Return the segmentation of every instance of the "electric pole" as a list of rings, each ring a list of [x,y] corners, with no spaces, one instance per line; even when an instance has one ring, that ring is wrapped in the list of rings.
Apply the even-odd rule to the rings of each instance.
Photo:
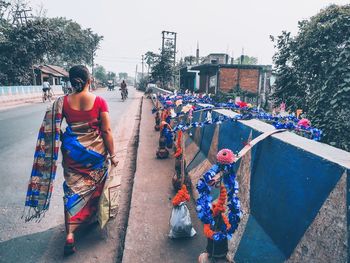
[[[144,55],[142,55],[142,81],[144,77]]]
[[[161,55],[164,56],[165,49],[170,52],[173,62],[173,71],[172,73],[173,77],[173,81],[175,87],[176,77],[175,69],[176,63],[176,51],[177,37],[177,33],[175,32],[166,31],[162,31],[162,50]]]
[[[31,12],[33,10],[29,9],[20,9],[20,8],[18,5],[15,11],[14,10],[13,20],[13,24],[20,25],[25,25],[28,21],[29,18],[32,18],[32,16],[27,14],[27,12]]]
[[[135,76],[134,86],[136,89],[137,85],[137,76],[138,66],[136,63]]]

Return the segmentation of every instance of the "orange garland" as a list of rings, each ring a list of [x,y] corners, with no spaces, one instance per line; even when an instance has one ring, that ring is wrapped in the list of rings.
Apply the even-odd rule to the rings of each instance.
[[[231,226],[227,217],[224,213],[226,210],[226,205],[225,207],[227,196],[227,192],[224,186],[221,186],[220,191],[220,195],[216,204],[213,204],[213,208],[212,209],[214,218],[215,217],[219,215],[220,213],[225,224],[227,229],[231,228]],[[213,239],[213,235],[215,234],[215,231],[211,230],[210,225],[211,224],[204,224],[204,235],[208,238]]]
[[[172,130],[171,127],[167,122],[163,121],[162,121],[160,125],[160,131],[162,131],[163,130],[165,126],[170,130]]]
[[[186,185],[183,184],[181,188],[177,193],[173,199],[172,201],[173,205],[173,206],[177,206],[181,203],[187,201],[187,203],[190,199],[190,196],[187,189]]]
[[[170,113],[168,109],[164,109],[161,114],[161,119],[162,121],[166,121],[167,117],[171,114]]]
[[[177,158],[181,156],[182,154],[181,142],[183,133],[181,130],[178,133],[178,135],[176,145],[176,151],[174,155],[175,158]]]

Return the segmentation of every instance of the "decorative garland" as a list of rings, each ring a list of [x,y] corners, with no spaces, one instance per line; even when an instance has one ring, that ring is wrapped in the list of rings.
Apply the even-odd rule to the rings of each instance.
[[[322,131],[318,129],[304,124],[307,123],[311,123],[306,119],[302,119],[300,120],[293,116],[284,116],[286,117],[278,116],[273,116],[267,113],[256,115],[255,116],[251,113],[247,113],[239,114],[235,116],[231,117],[224,115],[220,115],[212,120],[206,120],[201,122],[185,123],[180,123],[173,128],[174,133],[179,130],[186,131],[192,128],[201,127],[212,124],[220,124],[227,121],[235,122],[238,120],[247,120],[255,118],[263,121],[272,125],[277,129],[286,129],[290,131],[293,131],[299,135],[316,141],[320,141],[322,135]]]
[[[181,188],[177,193],[173,199],[172,198],[172,203],[174,207],[178,206],[183,202],[188,202],[190,200],[190,196],[188,192],[187,188],[185,184],[183,184]]]
[[[222,149],[217,156],[218,163],[214,165],[202,175],[197,184],[197,189],[200,197],[197,200],[197,205],[196,210],[199,218],[205,225],[205,233],[216,242],[224,239],[230,239],[237,228],[241,218],[240,203],[237,195],[238,191],[238,184],[235,180],[236,176],[234,172],[234,155],[232,151],[228,149]],[[214,178],[219,172],[223,173],[222,177],[219,179],[223,181],[226,191],[221,190],[220,195],[221,199],[220,203],[215,206],[211,206],[212,199],[211,194],[212,184],[215,183]],[[208,230],[215,225],[215,213],[221,212],[223,215],[222,209],[223,205],[220,205],[223,201],[227,191],[227,207],[229,208],[228,221],[225,221],[225,215],[223,218],[225,225],[221,226],[220,231],[214,233]]]
[[[166,144],[170,146],[173,142],[173,132],[171,126],[166,121],[162,121],[160,127],[160,134],[161,138],[163,135],[166,139]]]
[[[183,150],[181,146],[182,139],[183,133],[181,130],[179,130],[177,136],[176,146],[176,150],[174,154],[174,157],[177,158],[181,157],[181,156],[183,152]]]
[[[170,96],[158,96],[158,99],[165,109],[181,105],[177,102],[180,100],[183,106],[180,112],[177,112],[175,116],[167,118],[177,118],[186,115],[193,115],[191,113],[205,110],[226,109],[232,110],[240,114],[232,118],[226,116],[221,119],[217,118],[211,122],[211,121],[196,122],[188,124],[189,123],[181,123],[176,126],[173,131],[175,132],[178,130],[186,131],[194,127],[202,127],[205,125],[209,125],[214,123],[219,124],[224,121],[232,121],[252,119],[258,119],[263,121],[272,125],[277,129],[285,129],[292,131],[301,136],[317,141],[321,141],[322,131],[316,128],[310,126],[310,122],[306,119],[299,120],[298,118],[292,115],[284,116],[275,116],[269,113],[267,113],[263,110],[252,107],[252,105],[245,102],[239,102],[235,103],[231,102],[227,103],[213,103],[210,97],[199,98],[184,94],[186,95]],[[202,106],[197,104],[200,103],[211,103],[213,105]],[[153,114],[158,109],[152,109]],[[184,104],[186,103],[193,103],[197,105]]]
[[[227,193],[225,187],[223,186],[221,186],[220,191],[220,195],[217,203],[212,205],[212,211],[214,218],[220,215],[220,212],[225,225],[226,229],[230,229],[231,227],[228,217],[224,214],[226,210],[225,205],[227,197]],[[204,234],[207,238],[214,239],[215,234],[217,234],[216,232],[211,229],[211,225],[209,224],[204,224]]]

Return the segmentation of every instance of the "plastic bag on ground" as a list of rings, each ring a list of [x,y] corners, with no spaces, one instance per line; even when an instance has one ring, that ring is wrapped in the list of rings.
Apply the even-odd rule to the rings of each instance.
[[[196,232],[192,226],[192,224],[189,210],[185,202],[181,202],[179,206],[173,207],[171,216],[170,221],[170,228],[169,237],[172,238],[193,237],[196,233]]]

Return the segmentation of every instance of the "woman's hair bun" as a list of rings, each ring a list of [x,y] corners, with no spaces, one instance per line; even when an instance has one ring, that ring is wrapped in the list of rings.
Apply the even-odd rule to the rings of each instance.
[[[78,92],[81,92],[85,86],[86,84],[81,78],[77,77],[71,80],[72,87]]]
[[[73,66],[69,71],[69,75],[70,81],[72,86],[76,92],[81,92],[85,87],[87,85],[90,78],[90,74],[88,70],[85,66],[81,65],[76,65],[78,66]]]

